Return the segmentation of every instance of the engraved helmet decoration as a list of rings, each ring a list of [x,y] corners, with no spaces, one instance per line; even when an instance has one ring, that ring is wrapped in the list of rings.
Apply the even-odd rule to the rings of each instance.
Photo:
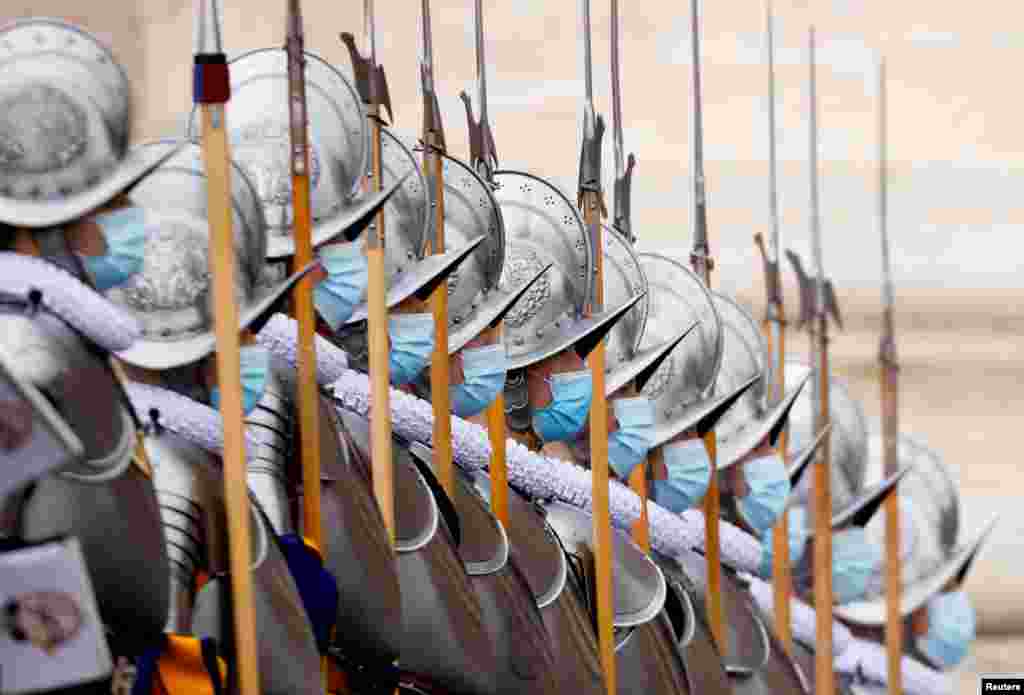
[[[641,343],[649,310],[648,283],[636,254],[629,242],[611,227],[603,224],[602,237],[604,298],[606,306],[620,306],[636,295],[642,298],[609,330],[606,351],[606,370],[612,371],[630,361],[636,354]]]
[[[490,247],[488,253],[493,253],[493,241],[481,231],[464,239],[458,234],[447,240],[445,253],[425,257],[428,230],[431,224],[429,192],[419,163],[408,140],[387,129],[381,129],[383,190],[399,185],[384,204],[385,228],[385,273],[388,286],[385,303],[389,311],[414,295],[424,301],[438,282],[449,277],[482,246]],[[364,293],[364,301],[357,305],[343,328],[335,336],[359,365],[366,362],[366,321],[370,311]]]
[[[142,151],[129,152],[130,103],[128,77],[109,49],[88,33],[68,23],[53,19],[29,18],[0,27],[0,223],[26,228],[41,228],[61,225],[102,206],[175,152],[176,143],[167,143]]]
[[[267,227],[267,258],[280,259],[294,255],[290,126],[287,52],[281,48],[269,48],[248,52],[232,60],[230,66],[232,98],[227,106],[227,119],[232,157],[245,173],[257,193]],[[368,131],[358,95],[343,75],[316,55],[305,53],[304,77],[306,81],[312,234],[314,248],[339,235],[346,224],[345,210],[354,203],[368,159]],[[199,139],[199,111],[194,109],[189,122],[189,138]]]
[[[207,220],[205,174],[199,145],[190,143],[128,192],[129,204],[144,209],[146,236],[143,269],[126,283],[106,291],[106,297],[130,312],[142,325],[143,337],[117,356],[129,363],[146,369],[163,370],[190,364],[210,355],[216,346],[213,328],[213,302],[209,250],[209,226]],[[269,281],[265,271],[266,231],[261,205],[241,168],[236,163],[231,170],[234,246],[236,258],[236,295],[239,305],[239,328],[244,330],[267,313],[311,266],[281,281]],[[140,148],[155,146],[143,143]]]
[[[945,590],[950,581],[963,582],[975,558],[994,527],[995,517],[968,534],[964,534],[960,520],[962,512],[956,483],[948,467],[937,453],[918,438],[902,434],[897,439],[899,466],[913,465],[897,487],[900,513],[900,564],[902,571],[901,613],[905,618],[933,597]],[[882,626],[886,621],[886,603],[884,591],[884,568],[871,581],[868,595],[857,601],[836,606],[834,612],[845,620],[861,625]],[[883,439],[875,430],[869,438],[865,484],[873,487],[882,479],[884,468]],[[880,549],[885,547],[885,515],[876,515],[866,527],[868,536]]]
[[[717,420],[752,383],[749,379],[724,396],[715,393],[714,388],[723,360],[724,328],[711,295],[697,276],[680,262],[657,254],[645,253],[638,256],[649,285],[650,308],[641,347],[645,350],[678,337],[681,332],[693,327],[689,335],[675,346],[643,387],[642,394],[654,401],[656,422],[653,446],[662,445],[683,432],[695,428],[708,431]]]
[[[483,240],[475,250],[448,279],[449,354],[454,354],[483,331],[498,321],[514,302],[516,295],[500,291],[498,287],[506,252],[504,223],[501,211],[490,187],[469,165],[458,159],[444,155],[442,167],[444,190],[444,237],[446,250],[457,248],[481,236]]]
[[[673,334],[668,330],[666,339],[654,342],[642,349],[650,311],[649,283],[638,256],[627,239],[616,228],[605,226],[602,238],[604,258],[604,298],[607,306],[620,306],[636,296],[641,297],[622,319],[615,324],[609,333],[606,355],[606,395],[611,396],[631,382],[642,388],[679,342],[696,327],[696,321],[684,326]]]
[[[611,327],[642,298],[638,295],[617,306],[606,301],[604,311],[583,319],[583,312],[593,289],[595,265],[594,250],[575,204],[551,183],[527,173],[506,170],[495,173],[495,195],[504,219],[506,235],[506,255],[500,286],[510,293],[532,281],[531,286],[505,316],[505,334],[511,369],[523,369],[573,346],[583,358],[603,338]],[[537,280],[537,273],[549,266],[547,271]]]

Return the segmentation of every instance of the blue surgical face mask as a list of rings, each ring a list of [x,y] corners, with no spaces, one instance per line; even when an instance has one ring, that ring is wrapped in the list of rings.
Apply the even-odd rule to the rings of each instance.
[[[532,417],[533,430],[544,441],[567,441],[573,438],[585,425],[589,412],[592,399],[593,387],[590,371],[585,370],[554,375],[546,380],[551,389],[552,401],[548,406],[534,410]]]
[[[838,532],[832,538],[833,571],[832,586],[835,603],[846,603],[857,600],[866,595],[870,579],[881,567],[881,555],[877,546],[871,543],[865,530],[859,527],[851,527]]]
[[[693,507],[704,497],[709,485],[711,473],[711,462],[703,441],[699,438],[667,444],[662,450],[662,455],[668,474],[667,480],[654,480],[652,497],[656,503],[675,513],[681,513]]]
[[[330,327],[332,331],[337,331],[350,317],[362,298],[366,289],[368,280],[368,263],[361,247],[357,242],[324,246],[319,252],[319,257],[327,275],[313,290],[314,304],[319,314]]]
[[[145,209],[133,206],[97,215],[94,220],[103,233],[107,248],[105,254],[101,256],[79,255],[81,261],[92,278],[97,289],[102,292],[124,284],[134,275],[143,270],[146,238]]]
[[[744,522],[759,536],[763,537],[771,528],[783,510],[791,488],[783,460],[777,453],[753,459],[741,464],[749,491],[748,495],[735,499],[738,511]]]
[[[608,461],[617,476],[623,480],[627,480],[634,468],[644,460],[651,446],[655,421],[654,404],[646,397],[618,398],[612,402],[613,411],[619,428],[609,436],[608,451]]]
[[[505,346],[501,343],[474,348],[468,348],[462,351],[463,383],[449,387],[452,412],[459,417],[471,417],[483,412],[495,399],[504,387],[508,366],[508,359]]]
[[[791,566],[796,566],[802,560],[810,534],[806,507],[802,506],[789,507],[786,513],[788,517],[788,532],[789,560]],[[769,535],[763,540],[761,562],[758,572],[761,577],[769,580],[773,574],[773,537]]]
[[[434,326],[432,314],[423,313],[419,314],[400,314],[389,317],[390,347],[389,357],[390,367],[390,380],[393,385],[399,386],[411,383],[429,363],[434,349]]]
[[[965,592],[955,591],[941,594],[931,599],[927,604],[928,618],[928,630],[926,634],[915,639],[915,646],[930,662],[940,669],[945,670],[956,667],[965,658],[976,635],[976,619],[974,610]]]
[[[265,348],[258,345],[247,345],[240,348],[240,357],[243,411],[248,414],[257,407],[263,396],[270,363],[270,352]],[[212,407],[219,409],[220,401],[220,389],[216,386],[211,389],[211,403]]]

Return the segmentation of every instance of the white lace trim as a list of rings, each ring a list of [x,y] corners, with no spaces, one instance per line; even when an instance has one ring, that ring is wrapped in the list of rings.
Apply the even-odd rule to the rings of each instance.
[[[297,333],[298,327],[297,321],[283,314],[277,313],[272,316],[257,336],[257,342],[287,362],[294,368],[298,367]],[[314,339],[317,362],[318,380],[321,386],[326,386],[334,382],[348,369],[349,363],[347,354],[342,350],[318,335]]]
[[[58,316],[96,344],[112,353],[128,349],[141,335],[141,329],[137,321],[125,311],[64,270],[45,260],[11,252],[0,252],[0,292],[26,299],[32,290],[38,290],[41,294],[41,303],[50,311]]]
[[[535,453],[512,438],[506,444],[509,483],[534,498],[556,499],[589,511],[592,505],[590,472],[574,464]],[[677,516],[649,500],[648,510],[653,548],[664,554],[671,555],[694,549],[704,550],[704,520],[702,512],[691,510]],[[432,446],[433,410],[429,402],[393,388],[390,392],[391,421],[394,432],[406,439]],[[490,460],[491,448],[486,429],[452,415],[453,452],[456,463],[466,469],[475,470],[487,467]],[[723,520],[721,526],[722,561],[740,571],[755,571],[759,566],[761,555],[761,541]],[[335,398],[346,408],[365,416],[370,414],[370,382],[366,374],[345,370],[332,386]],[[612,523],[626,530],[639,517],[640,501],[633,491],[615,480],[610,483],[610,507]]]
[[[578,465],[532,452],[515,439],[506,440],[509,483],[533,498],[558,500],[591,512],[591,473]],[[346,352],[317,337],[318,379],[322,385],[329,385],[341,406],[364,416],[370,416],[370,383],[367,375],[349,370]],[[702,511],[688,510],[678,516],[648,500],[652,547],[668,557],[692,549],[705,550],[705,521]],[[751,593],[765,615],[772,616],[773,604],[771,585],[755,576],[762,554],[761,541],[734,525],[722,520],[720,532],[723,562],[748,575]],[[885,651],[879,645],[854,638],[851,632],[838,621],[833,621],[833,646],[836,670],[883,684],[886,678]],[[393,431],[407,440],[432,446],[433,410],[431,403],[392,387],[389,396]],[[476,470],[488,467],[492,448],[485,428],[452,415],[453,454],[456,463],[465,469]],[[945,695],[952,692],[952,679],[905,656],[903,668],[906,691],[915,695]],[[296,322],[282,315],[274,315],[260,334],[259,342],[291,364],[296,365]],[[614,480],[610,484],[610,510],[613,524],[626,530],[639,516],[640,500],[629,488]],[[794,597],[791,610],[794,638],[811,648],[815,647],[815,610]]]
[[[835,669],[842,673],[858,677],[870,685],[885,685],[888,679],[887,668],[887,654],[884,646],[876,643],[858,639],[854,639],[844,653],[834,659]],[[929,668],[909,656],[903,656],[902,661],[903,690],[912,695],[952,695],[954,690],[952,675]]]
[[[126,391],[141,420],[148,423],[150,410],[156,408],[159,412],[159,425],[187,439],[198,446],[218,456],[223,456],[223,423],[220,413],[215,409],[176,393],[162,388],[140,383],[128,382],[125,386]],[[247,429],[245,435],[248,460],[255,445]]]
[[[833,649],[835,670],[862,679],[870,685],[884,686],[887,682],[887,656],[884,646],[854,637],[847,627],[833,619]],[[907,655],[902,658],[903,686],[905,691],[913,695],[952,695],[953,688],[952,678],[947,674],[932,669]],[[813,608],[796,598],[791,598],[791,623],[794,639],[812,649],[815,645],[816,613]],[[773,618],[774,599],[771,584],[753,576],[746,576],[746,580],[750,582],[750,591],[761,610],[769,617]]]

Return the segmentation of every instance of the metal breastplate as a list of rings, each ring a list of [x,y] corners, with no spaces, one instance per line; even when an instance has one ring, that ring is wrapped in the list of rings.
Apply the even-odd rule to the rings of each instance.
[[[217,509],[217,500],[222,480],[216,460],[205,451],[169,431],[155,431],[145,438],[146,449],[153,471],[166,545],[170,574],[169,611],[166,630],[184,635],[190,632],[197,571],[203,570],[210,576],[225,568],[226,549],[223,545],[222,510]]]
[[[248,433],[256,443],[247,465],[247,480],[253,495],[258,501],[278,534],[293,533],[295,529],[292,520],[287,466],[293,455],[295,443],[294,404],[294,380],[291,375],[292,368],[278,356],[271,354],[271,361],[264,393],[257,407],[246,416],[246,425]]]

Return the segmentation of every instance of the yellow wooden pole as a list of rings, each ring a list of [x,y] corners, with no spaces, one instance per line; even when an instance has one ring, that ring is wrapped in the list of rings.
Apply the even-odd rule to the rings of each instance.
[[[471,146],[470,160],[489,185],[493,185],[494,169],[497,165],[497,158],[493,146],[493,137],[488,119],[487,104],[485,42],[482,1],[474,0],[474,18],[476,62],[480,111],[478,123],[474,123],[471,114],[469,123]],[[506,428],[504,391],[500,390],[496,398],[486,409],[486,422],[492,450],[490,461],[491,507],[496,517],[507,529],[509,522],[509,494],[506,452],[507,432]],[[495,344],[503,339],[503,321],[487,330],[486,337]],[[480,151],[475,151],[474,142]]]
[[[832,504],[830,466],[831,458],[831,436],[826,432],[814,466],[814,524],[815,534],[813,546],[814,592],[816,616],[815,671],[817,691],[825,695],[835,695],[832,630],[833,617],[831,509]],[[812,353],[818,356],[816,432],[821,432],[830,424],[828,337],[828,317],[826,307],[825,279],[823,270],[818,187],[818,151],[815,45],[814,27],[809,31],[809,49],[811,201],[812,244],[817,277],[815,311],[811,329]]]
[[[441,484],[450,495],[454,495],[455,473],[453,460],[450,393],[450,367],[448,353],[448,281],[443,279],[434,290],[431,297],[435,328],[435,343],[433,359],[430,370],[432,400],[434,407],[433,437],[435,466],[439,473]],[[443,160],[439,153],[434,152],[435,196],[435,244],[432,250],[435,254],[444,253],[444,201]]]
[[[606,348],[603,339],[587,356],[593,384],[593,397],[589,417],[591,464],[593,485],[592,502],[594,537],[599,646],[608,693],[612,695],[616,692],[616,670],[613,619],[612,570],[612,535],[609,504],[608,425],[608,408],[605,390],[605,365]],[[596,275],[594,291],[594,306],[589,307],[592,315],[596,308],[603,308],[603,260],[600,218],[601,207],[599,194],[589,190],[583,194],[584,219],[588,228],[597,232],[591,235],[598,240],[595,247]]]
[[[450,370],[448,351],[448,282],[444,279],[432,292],[429,300],[432,308],[435,332],[434,349],[430,368],[431,400],[433,408],[433,463],[441,485],[450,496],[454,496],[455,474],[453,458],[451,429]],[[440,115],[433,83],[433,57],[429,0],[422,0],[423,62],[421,66],[422,87],[424,99],[423,154],[423,165],[427,180],[433,182],[432,205],[434,236],[428,242],[428,253],[441,254],[445,253],[445,190],[443,173],[445,145]]]
[[[879,147],[879,223],[882,240],[883,268],[883,333],[880,351],[882,413],[885,475],[893,475],[899,469],[898,438],[899,427],[898,372],[894,318],[895,303],[890,261],[887,222],[887,101],[886,64],[883,58],[879,65],[878,143]],[[898,494],[891,494],[885,502],[886,518],[886,593],[887,609],[886,640],[888,664],[888,690],[894,695],[902,695],[903,621],[900,608],[902,588],[900,552],[900,523]]]
[[[204,103],[201,108],[203,157],[207,178],[208,212],[211,232],[210,243],[214,304],[217,308],[214,318],[217,349],[215,353],[224,433],[223,465],[228,523],[235,647],[239,690],[242,695],[258,695],[260,691],[256,641],[256,630],[251,569],[251,535],[240,365],[239,313],[235,297],[235,264],[230,183],[230,160],[223,103]]]
[[[502,389],[486,411],[487,428],[492,450],[490,462],[491,494],[491,506],[496,517],[507,529],[509,522],[509,492],[506,451],[506,430],[504,390]],[[494,342],[502,340],[503,324],[490,329],[489,336]]]
[[[303,532],[321,551],[325,551],[321,525],[319,399],[315,345],[315,312],[313,300],[313,278],[307,274],[297,284],[294,294],[295,313],[298,324],[299,427],[303,481]],[[288,20],[287,39],[292,157],[292,188],[294,219],[293,231],[295,247],[294,270],[299,270],[313,261],[310,187],[304,66],[303,26],[299,0],[288,0]]]
[[[767,108],[769,131],[769,194],[771,233],[769,252],[760,235],[754,236],[763,256],[765,268],[767,311],[763,328],[769,347],[769,355],[776,360],[776,381],[773,385],[773,402],[777,403],[783,398],[785,386],[785,339],[786,325],[779,259],[781,248],[779,216],[778,211],[775,100],[774,41],[774,18],[771,0],[765,0],[767,61],[769,74]],[[792,594],[792,574],[789,544],[789,521],[787,509],[781,516],[774,528],[771,540],[773,551],[772,583],[775,626],[777,635],[787,654],[792,655],[793,643],[790,598]],[[788,449],[788,424],[780,434],[778,450],[785,460]]]
[[[609,499],[608,424],[608,408],[606,392],[606,342],[602,339],[587,357],[591,374],[593,394],[589,416],[592,487],[592,512],[598,640],[607,693],[614,695],[617,691],[614,627],[614,603],[612,577],[612,534]],[[581,0],[583,51],[583,70],[585,82],[585,108],[578,199],[595,259],[592,293],[585,305],[584,315],[592,316],[604,310],[604,273],[602,216],[606,214],[600,187],[600,148],[603,125],[594,112],[593,99],[590,5],[588,0]]]
[[[629,486],[640,499],[640,518],[633,523],[631,529],[632,538],[645,553],[649,554],[651,550],[649,527],[648,506],[648,474],[649,466],[654,466],[661,462],[661,447],[655,450],[651,450],[646,460],[634,469],[629,478]]]
[[[835,692],[832,652],[832,604],[833,598],[832,581],[831,494],[830,463],[831,459],[831,437],[827,432],[820,446],[814,466],[814,520],[815,536],[813,546],[814,589],[816,616],[816,643],[815,647],[816,667],[816,688],[818,692],[830,695]],[[820,432],[829,425],[830,417],[829,378],[829,360],[823,337],[819,354],[819,408],[816,431]],[[823,314],[818,325],[818,331],[825,332],[825,319]]]
[[[793,641],[791,618],[792,572],[789,548],[788,508],[782,515],[774,528],[771,541],[773,545],[773,567],[772,580],[775,623],[777,635],[787,653],[792,657]],[[777,324],[766,323],[765,327],[769,342],[769,354],[776,358],[777,378],[774,387],[773,402],[778,402],[784,397],[785,371],[785,326],[784,319]],[[778,450],[785,460],[788,449],[788,424],[779,435]]]
[[[368,259],[368,320],[369,364],[371,387],[371,461],[374,492],[392,544],[395,538],[395,509],[392,452],[392,430],[390,416],[389,334],[387,321],[385,265],[385,216],[383,206],[378,213],[374,227],[368,233],[367,255]],[[374,190],[378,192],[382,189],[383,164],[382,159],[381,123],[378,104],[369,104],[368,109],[372,135],[372,165]]]
[[[448,281],[443,279],[433,291],[430,298],[434,318],[435,336],[434,351],[430,368],[431,398],[433,406],[433,445],[434,466],[442,486],[450,496],[454,495],[455,473],[452,450],[450,386],[450,368],[448,350]],[[434,236],[427,253],[440,254],[445,252],[444,215],[444,190],[442,144],[434,134],[426,134],[424,152],[424,166],[434,183],[433,200]]]
[[[707,287],[711,289],[711,273],[714,265],[709,246],[703,156],[702,97],[701,93],[699,0],[691,0],[691,37],[694,113],[694,199],[695,219],[694,238],[691,256],[691,266]],[[702,503],[706,527],[706,551],[708,584],[708,620],[711,633],[722,656],[727,656],[728,644],[726,640],[724,599],[722,591],[722,578],[720,536],[720,491],[717,470],[717,440],[715,432],[711,430],[702,436],[710,461],[712,473],[708,488]]]

